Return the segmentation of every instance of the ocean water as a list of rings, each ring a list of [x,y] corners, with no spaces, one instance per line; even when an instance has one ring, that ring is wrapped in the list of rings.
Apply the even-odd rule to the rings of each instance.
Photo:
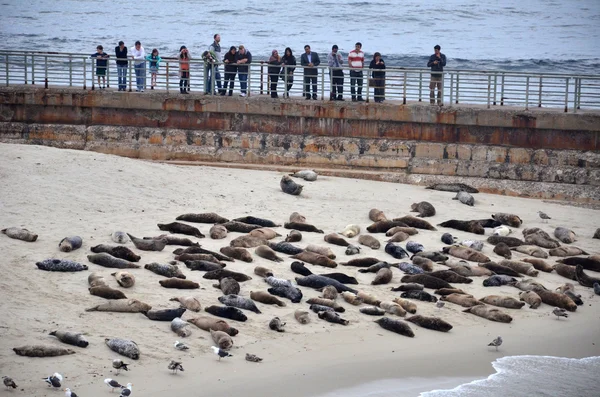
[[[308,2],[284,0],[267,0],[259,1],[239,0],[228,2],[220,0],[112,0],[0,0],[0,49],[94,53],[96,45],[102,44],[109,54],[120,39],[130,46],[139,39],[147,49],[158,48],[162,56],[175,56],[180,46],[185,44],[196,57],[210,44],[214,33],[220,32],[224,49],[244,43],[257,60],[268,58],[272,49],[282,52],[287,45],[300,55],[304,44],[310,44],[313,50],[324,56],[335,43],[343,55],[352,50],[356,41],[361,41],[368,58],[375,51],[381,51],[389,66],[424,67],[435,44],[440,44],[448,59],[448,68],[592,74],[598,74],[600,61],[596,45],[600,40],[600,0],[563,1],[559,0],[378,0],[370,1],[348,0],[315,0]]]

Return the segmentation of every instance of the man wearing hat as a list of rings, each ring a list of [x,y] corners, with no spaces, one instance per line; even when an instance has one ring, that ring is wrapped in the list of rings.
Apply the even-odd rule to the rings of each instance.
[[[440,45],[435,45],[434,50],[434,54],[430,56],[427,66],[431,68],[430,92],[430,104],[435,104],[435,89],[437,86],[437,104],[442,106],[442,85],[443,67],[446,66],[446,56],[440,52],[441,48]]]

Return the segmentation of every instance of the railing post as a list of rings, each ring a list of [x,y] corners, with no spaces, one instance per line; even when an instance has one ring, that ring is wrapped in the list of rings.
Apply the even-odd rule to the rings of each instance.
[[[406,95],[407,79],[407,73],[408,72],[404,71],[403,78],[404,78],[403,85],[403,105],[406,105],[407,101]]]
[[[215,74],[215,64],[212,62],[210,63],[211,67],[211,82],[210,93],[211,95],[215,95],[215,83],[216,85],[215,79],[216,81]],[[240,84],[241,86],[241,83]]]
[[[109,88],[110,86],[110,62],[107,61],[106,70],[106,87]]]
[[[581,78],[577,78],[576,83],[577,88],[576,103],[576,110],[580,109],[581,101]]]
[[[567,113],[568,111],[568,101],[569,83],[569,77],[567,77],[565,83],[565,91],[564,108],[564,112]]]
[[[32,77],[32,85],[35,85],[35,71],[34,54],[31,54],[31,59]]]
[[[129,83],[129,92],[132,92],[132,68],[133,62],[130,60],[128,60],[128,65]],[[136,83],[137,85],[137,80]]]
[[[264,61],[260,61],[261,66],[260,67],[260,95],[263,95],[264,91],[263,92],[264,76]],[[267,91],[268,93],[268,89],[267,87]],[[268,78],[267,76],[267,80],[268,81]],[[267,84],[269,83],[267,82]]]
[[[367,72],[367,76],[366,81],[367,81],[366,98],[366,102],[369,103],[370,99],[370,88],[372,87],[369,87],[369,74],[372,72],[368,71]],[[374,93],[373,96],[375,96]]]
[[[247,91],[246,93],[247,97],[250,97],[251,93],[251,64],[246,64],[248,65],[247,82]],[[262,64],[261,66],[261,82],[263,77],[262,68]],[[260,90],[262,93],[262,83],[261,86],[261,90]]]
[[[44,65],[45,83],[45,89],[48,89],[49,82],[48,81],[48,59],[47,54],[44,58]]]
[[[458,104],[459,102],[459,88],[460,72],[457,72],[456,85],[456,97],[455,104]]]
[[[166,61],[166,67],[165,65],[166,75],[166,88],[167,94],[169,91],[169,61]]]
[[[70,53],[69,55],[69,86],[72,87],[72,76],[73,72],[72,63],[72,57]]]
[[[503,106],[504,104],[504,98],[505,80],[505,75],[506,74],[502,73],[501,78],[501,91],[500,106]]]
[[[5,64],[6,70],[5,68],[6,78],[6,86],[9,86],[9,55],[7,54],[5,54]]]
[[[452,73],[450,73],[450,93],[449,102],[451,106],[453,102],[453,90],[454,74]]]
[[[529,98],[529,82],[530,78],[528,75],[526,78],[526,97],[525,110],[528,110]]]
[[[94,61],[91,57],[90,59],[90,64],[91,82],[91,90],[94,91],[95,89],[95,85],[94,72],[95,68],[94,65]]]
[[[86,58],[83,58],[83,89],[86,90],[86,65],[87,61]],[[92,77],[92,81],[93,83],[93,79]]]
[[[441,103],[438,105],[443,106],[444,102],[445,84],[445,79],[446,81],[445,74],[446,73],[442,73],[441,90]]]
[[[28,74],[27,67],[28,67],[27,62],[27,55],[24,55],[24,83],[26,86],[28,78]]]
[[[491,75],[488,74],[488,89],[487,102],[487,106],[488,110],[490,108],[491,94]]]
[[[497,75],[498,74],[494,73],[494,88],[493,101],[493,105],[496,106],[497,102],[496,103],[497,93]]]
[[[423,73],[421,72],[419,72],[419,80],[418,97],[418,101],[421,102],[422,100],[422,91],[423,77]]]
[[[542,83],[543,78],[540,76],[539,86],[538,103],[538,107],[542,107],[542,89],[543,81]]]
[[[325,82],[325,69],[323,69],[321,73],[321,99],[323,102],[324,98]],[[317,72],[318,74],[318,70],[317,68]]]

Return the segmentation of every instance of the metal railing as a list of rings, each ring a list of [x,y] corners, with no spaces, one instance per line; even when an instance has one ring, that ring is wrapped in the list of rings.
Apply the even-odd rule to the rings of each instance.
[[[465,104],[484,105],[488,108],[495,106],[509,106],[527,109],[536,108],[557,108],[567,112],[571,111],[600,109],[600,75],[587,75],[446,69],[443,75],[441,87],[441,105]],[[86,54],[70,53],[0,51],[0,85],[6,86],[22,84],[75,87],[94,90],[98,88],[95,59]],[[189,79],[180,79],[179,62],[177,58],[162,58],[157,75],[155,87],[150,87],[150,70],[146,61],[144,88],[180,93],[180,84],[188,82],[190,91],[196,93],[223,93],[218,89],[223,86],[225,79],[224,65],[206,64],[201,60],[190,59]],[[385,70],[384,91],[384,100],[404,104],[418,102],[430,103],[430,88],[431,70],[424,68],[389,67]],[[278,98],[285,98],[287,93],[292,98],[305,97],[304,86],[304,73],[298,57],[296,66],[283,67],[278,73],[269,75],[267,62],[261,61],[248,65],[246,96],[270,95],[270,78],[276,76]],[[329,67],[321,65],[317,68],[317,99],[323,100],[330,99],[332,81]],[[370,103],[374,98],[374,88],[368,85],[372,70],[364,68],[361,88],[362,99]],[[118,85],[117,69],[114,58],[109,58],[106,69],[106,86],[115,90]],[[129,58],[126,73],[126,92],[137,90],[134,61]],[[341,67],[344,74],[342,88],[344,100],[350,100],[351,82],[348,67]],[[235,94],[240,93],[240,73],[236,72],[233,77]],[[286,78],[293,78],[291,90],[286,92]],[[220,79],[211,78],[218,72]]]

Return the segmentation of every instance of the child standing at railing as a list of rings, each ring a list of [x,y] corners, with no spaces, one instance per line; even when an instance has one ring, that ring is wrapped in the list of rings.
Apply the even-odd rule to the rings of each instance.
[[[106,86],[106,73],[109,55],[104,52],[102,45],[97,45],[97,52],[91,55],[92,58],[96,58],[96,73],[98,84],[99,89],[104,89]]]
[[[151,90],[153,90],[156,85],[156,81],[159,67],[159,63],[161,62],[161,58],[157,49],[155,48],[151,51],[151,55],[146,56],[146,60],[149,61],[149,67],[151,75]]]
[[[186,46],[181,46],[179,56],[179,70],[180,80],[179,84],[180,88],[180,93],[185,94],[189,94],[190,78],[190,62],[191,57],[188,50]]]

